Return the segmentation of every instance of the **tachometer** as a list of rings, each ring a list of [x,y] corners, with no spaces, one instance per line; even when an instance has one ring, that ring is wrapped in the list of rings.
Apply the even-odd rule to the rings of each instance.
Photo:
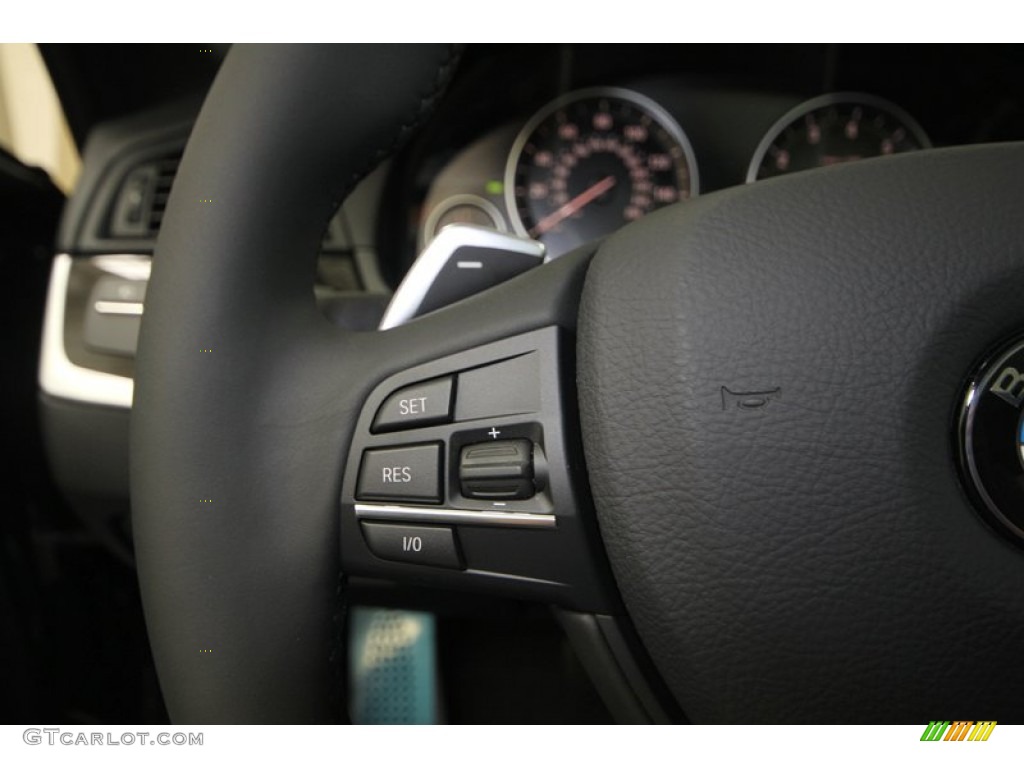
[[[656,209],[698,194],[698,172],[691,145],[680,127],[662,107],[638,93],[618,88],[601,88],[573,92],[545,106],[525,125],[514,143],[506,168],[505,185],[506,201],[516,233],[544,242],[550,256],[557,256],[577,246],[610,233]]]
[[[931,143],[922,128],[911,116],[894,104],[874,96],[857,93],[837,93],[824,95],[803,103],[781,117],[769,130],[754,153],[747,174],[748,182],[799,171],[872,157],[888,155],[930,147]]]

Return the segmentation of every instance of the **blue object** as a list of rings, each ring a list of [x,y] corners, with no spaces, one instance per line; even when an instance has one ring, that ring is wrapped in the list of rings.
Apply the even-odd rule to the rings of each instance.
[[[436,627],[435,617],[429,613],[376,608],[356,607],[351,610],[349,628],[350,716],[354,724],[434,724],[438,722],[437,708]]]

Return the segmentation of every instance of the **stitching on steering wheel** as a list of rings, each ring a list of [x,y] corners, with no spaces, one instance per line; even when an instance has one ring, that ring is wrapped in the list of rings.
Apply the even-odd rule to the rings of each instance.
[[[430,90],[420,101],[415,112],[409,120],[401,124],[393,139],[388,145],[377,150],[364,165],[352,174],[349,180],[342,188],[339,195],[335,198],[332,213],[359,182],[385,159],[395,153],[411,132],[418,128],[423,122],[445,90],[456,67],[464,46],[460,44],[447,45],[448,54],[440,63]]]

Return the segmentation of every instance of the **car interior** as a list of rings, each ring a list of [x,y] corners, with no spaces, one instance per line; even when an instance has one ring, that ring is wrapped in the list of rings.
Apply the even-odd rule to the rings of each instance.
[[[4,505],[0,560],[0,716],[3,722],[124,723],[926,723],[940,715],[1020,721],[1024,680],[1024,439],[1013,357],[1023,334],[1024,47],[1005,45],[538,44],[259,46],[200,44],[39,45],[83,164],[66,196],[44,171],[0,152],[0,261],[4,268]]]

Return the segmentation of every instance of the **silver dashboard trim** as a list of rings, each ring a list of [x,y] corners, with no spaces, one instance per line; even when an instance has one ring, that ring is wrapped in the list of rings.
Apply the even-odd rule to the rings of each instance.
[[[545,254],[544,246],[536,241],[474,225],[453,224],[443,228],[419,256],[395,292],[379,325],[379,330],[386,330],[402,325],[416,316],[423,301],[440,272],[456,250],[463,247],[476,247],[507,251],[536,257],[539,265]]]
[[[437,226],[443,216],[458,206],[473,206],[484,212],[492,220],[494,229],[503,233],[509,231],[505,220],[497,206],[489,200],[473,194],[457,194],[443,200],[434,207],[427,219],[423,229],[430,242],[440,233]]]
[[[152,259],[149,255],[127,254],[104,254],[87,258],[90,264],[104,271],[127,280],[140,281],[148,281],[151,275],[152,267]]]
[[[409,507],[400,505],[386,505],[355,503],[355,514],[357,519],[396,522],[457,524],[479,526],[530,528],[556,528],[557,524],[555,515],[543,514],[434,508]]]
[[[134,382],[129,378],[78,366],[67,357],[64,342],[65,310],[70,273],[73,260],[69,254],[61,253],[54,258],[47,295],[39,368],[39,384],[43,392],[52,396],[97,405],[128,409],[133,404]],[[92,258],[92,263],[104,270],[131,279],[144,279],[148,277],[150,257],[132,254],[112,254]]]

